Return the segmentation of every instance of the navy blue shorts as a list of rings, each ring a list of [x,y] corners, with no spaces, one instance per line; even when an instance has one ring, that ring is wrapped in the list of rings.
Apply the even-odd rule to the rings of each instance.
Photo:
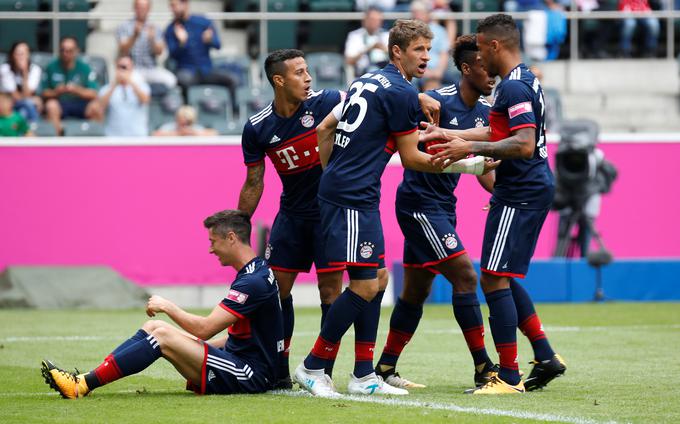
[[[528,270],[529,264],[534,252],[540,231],[550,209],[535,210],[521,209],[514,208],[492,200],[486,223],[481,258],[481,271],[489,274],[507,277],[524,278]]]
[[[302,218],[292,216],[280,210],[274,221],[265,253],[265,257],[273,270],[288,272],[308,272],[313,262],[318,273],[340,271],[344,270],[345,266],[330,266],[326,257],[325,241],[319,220]]]
[[[404,267],[419,268],[427,268],[434,271],[433,267],[441,263],[466,253],[465,249],[455,229],[456,225],[456,215],[451,213],[440,213],[409,211],[397,209],[396,214],[398,222],[405,239],[403,257]]]
[[[346,266],[352,279],[352,273],[358,269],[363,269],[361,277],[355,275],[355,279],[367,279],[376,278],[378,269],[384,267],[384,240],[379,211],[368,211],[348,209],[319,200],[322,228],[326,249],[326,256],[331,266]]]
[[[81,99],[67,99],[63,100],[59,99],[58,101],[62,109],[61,118],[74,118],[85,119],[85,112],[88,101]]]
[[[212,346],[207,343],[203,342],[204,354],[200,383],[187,381],[187,389],[200,394],[228,394],[251,393],[261,393],[271,389],[273,384],[261,373],[232,353]]]

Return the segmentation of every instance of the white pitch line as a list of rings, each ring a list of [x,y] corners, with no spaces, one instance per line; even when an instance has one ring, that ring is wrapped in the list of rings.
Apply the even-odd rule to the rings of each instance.
[[[581,417],[575,417],[555,414],[485,408],[465,407],[447,403],[406,400],[391,398],[382,398],[366,396],[348,395],[343,395],[333,400],[337,400],[410,408],[425,409],[490,416],[507,417],[521,419],[578,424],[616,424],[615,420],[603,422]],[[59,395],[54,392],[16,392],[14,393],[0,393],[0,398],[43,397],[55,397]],[[167,389],[143,391],[127,389],[127,390],[108,391],[107,394],[137,394],[141,395],[150,394],[177,393],[178,389]],[[278,395],[292,397],[312,397],[309,393],[303,390],[291,391],[278,390],[265,393],[269,395]]]
[[[546,333],[561,332],[596,332],[605,331],[609,332],[614,331],[642,331],[658,329],[680,329],[680,324],[662,324],[658,325],[641,325],[619,326],[588,326],[584,327],[576,326],[545,326]],[[127,336],[96,336],[61,335],[57,336],[8,336],[0,339],[0,343],[35,342],[61,341],[70,342],[93,341],[109,341],[107,340],[121,341],[125,340]],[[459,328],[450,328],[448,329],[424,329],[417,332],[419,334],[429,334],[433,335],[446,334],[462,334]],[[294,336],[301,337],[318,335],[318,331],[295,331]],[[388,333],[384,331],[379,331],[379,335],[384,336]]]
[[[574,424],[615,424],[615,421],[609,421],[603,422],[581,417],[575,417],[545,413],[539,413],[523,411],[505,410],[493,408],[487,408],[465,407],[447,403],[417,401],[354,395],[342,395],[340,398],[330,400],[341,400],[392,406],[447,411],[480,415],[509,417],[520,419],[527,419],[550,422],[558,422]],[[300,389],[299,391],[274,391],[269,393],[278,395],[282,395],[294,397],[312,397],[309,393]]]

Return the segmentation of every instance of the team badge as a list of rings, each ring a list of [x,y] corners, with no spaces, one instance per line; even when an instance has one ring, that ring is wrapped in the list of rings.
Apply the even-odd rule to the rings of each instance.
[[[475,127],[484,127],[485,125],[483,118],[479,117],[476,117],[475,122]]]
[[[314,125],[315,121],[313,116],[310,112],[306,112],[301,118],[300,120],[302,125],[307,128],[311,128]]]
[[[458,242],[456,238],[453,234],[449,233],[442,238],[442,240],[448,249],[454,249],[458,246]]]
[[[370,258],[373,254],[374,249],[375,245],[373,243],[369,242],[364,242],[359,245],[360,249],[360,256],[365,259],[366,259]]]
[[[233,289],[230,289],[227,295],[227,299],[228,299],[235,302],[240,304],[244,304],[250,295],[243,293]]]
[[[267,244],[264,255],[266,260],[269,260],[271,256],[272,248],[271,244]]]

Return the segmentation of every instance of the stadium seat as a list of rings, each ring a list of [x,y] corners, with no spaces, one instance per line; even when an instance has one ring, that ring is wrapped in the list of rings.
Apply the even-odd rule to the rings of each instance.
[[[266,107],[273,99],[274,95],[272,87],[267,81],[262,88],[257,88],[243,87],[238,90],[237,94],[239,101],[239,128],[252,116],[256,114]]]
[[[55,57],[52,53],[46,52],[39,52],[31,52],[31,61],[45,70],[47,66]]]
[[[183,103],[181,91],[179,87],[175,87],[167,92],[163,97],[152,97],[149,109],[149,125],[150,131],[154,131],[164,124],[175,120],[175,114],[177,110]]]
[[[308,51],[324,51],[343,52],[345,41],[349,28],[350,22],[346,21],[308,21],[305,25],[305,33],[303,50]],[[354,8],[354,0],[308,0],[305,9],[311,12],[351,12]]]
[[[59,28],[60,36],[70,35],[76,38],[82,52],[87,51],[86,44],[87,36],[89,32],[88,21],[86,20],[61,20],[59,23]],[[89,0],[59,0],[59,12],[88,12],[91,8]],[[51,0],[50,3],[50,10],[51,8]]]
[[[213,57],[212,61],[215,68],[228,70],[236,80],[237,86],[241,87],[246,86],[253,86],[250,73],[250,65],[251,65],[249,57],[242,55],[237,56],[229,56]]]
[[[33,132],[35,136],[40,137],[56,137],[57,133],[55,127],[49,121],[39,120],[31,126]]]
[[[87,120],[81,120],[67,119],[62,122],[65,137],[99,137],[105,135],[103,125],[99,122]]]
[[[313,78],[312,85],[314,89],[332,88],[333,89],[340,89],[345,88],[344,57],[341,53],[324,52],[322,53],[310,53],[305,55],[306,60],[308,65],[309,71]]]
[[[0,64],[5,63],[6,59],[6,57],[7,57],[5,53],[0,52]]]
[[[96,73],[97,77],[97,82],[100,88],[104,85],[108,83],[108,66],[105,58],[101,56],[93,55],[82,55],[81,59],[90,66],[92,70]]]
[[[23,41],[27,43],[32,50],[36,50],[37,46],[38,20],[2,20],[0,23],[0,50],[7,52],[15,41]],[[0,0],[0,13],[5,12],[30,12],[39,10],[39,4],[38,0]]]
[[[224,130],[231,129],[235,129],[237,125],[233,118],[233,110],[228,90],[225,87],[216,85],[197,85],[189,88],[188,93],[188,103],[196,109],[198,117],[198,123],[204,126],[217,129],[218,126]],[[226,123],[226,127],[222,126]]]
[[[270,51],[285,48],[297,48],[297,43],[298,21],[272,21],[268,23],[267,31],[268,37],[267,36],[268,47]],[[268,11],[273,12],[297,12],[299,8],[298,0],[269,0],[268,5]]]

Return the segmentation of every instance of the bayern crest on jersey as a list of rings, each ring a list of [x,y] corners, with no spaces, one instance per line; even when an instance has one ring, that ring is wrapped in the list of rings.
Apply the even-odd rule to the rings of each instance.
[[[480,127],[484,127],[485,125],[484,121],[482,117],[476,117],[475,120],[475,127],[479,128]]]
[[[370,258],[373,254],[375,246],[373,243],[369,242],[362,242],[359,246],[359,251],[362,258],[366,259]]]
[[[313,115],[308,111],[300,118],[301,124],[306,128],[312,128],[315,122]]]
[[[449,233],[442,238],[442,240],[448,249],[454,249],[458,246],[458,242],[456,238],[453,234]]]
[[[273,248],[272,248],[271,244],[267,244],[266,246],[264,255],[266,260],[269,260],[271,256],[271,252]]]

